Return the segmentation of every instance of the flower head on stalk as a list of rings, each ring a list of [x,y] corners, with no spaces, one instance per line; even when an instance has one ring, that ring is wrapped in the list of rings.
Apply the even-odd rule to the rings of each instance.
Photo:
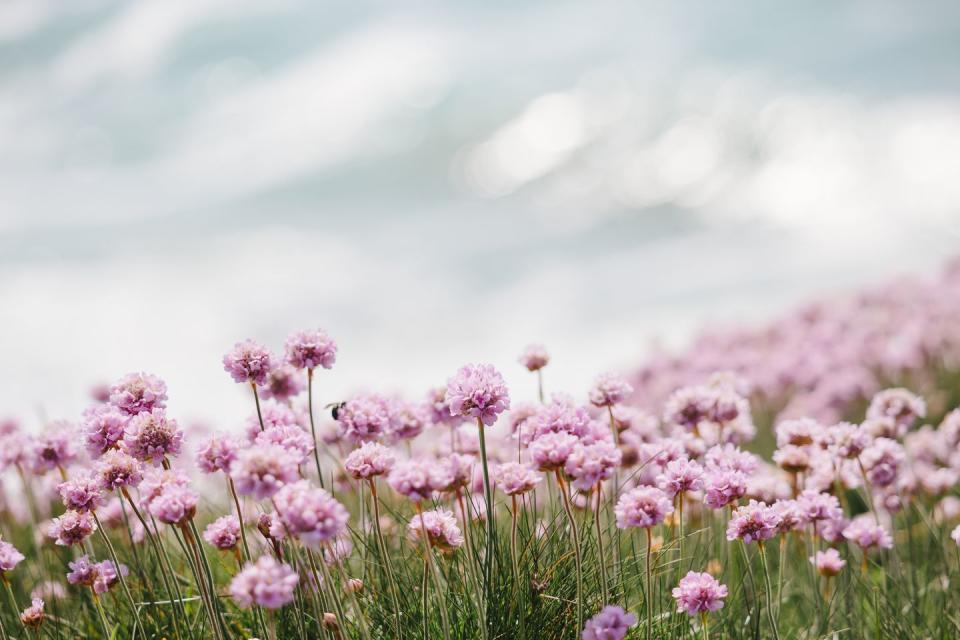
[[[296,396],[304,390],[306,386],[302,376],[297,369],[289,365],[282,365],[272,370],[268,375],[265,384],[260,387],[260,394],[262,398],[276,400],[280,402],[285,402]]]
[[[678,605],[678,612],[684,612],[693,617],[702,614],[718,611],[724,607],[724,600],[728,594],[728,589],[707,572],[701,573],[690,571],[671,592]]]
[[[25,627],[36,631],[42,624],[45,618],[44,607],[44,600],[40,598],[33,598],[30,606],[24,609],[20,614],[20,621]]]
[[[843,513],[836,496],[811,489],[807,489],[800,493],[796,500],[797,505],[805,521],[810,523],[826,520],[834,520],[842,517]]]
[[[421,512],[413,516],[407,526],[407,535],[412,542],[419,545],[423,543],[423,535],[425,530],[429,545],[436,548],[443,553],[451,553],[463,544],[464,539],[453,513],[445,508]]]
[[[67,509],[79,512],[84,512],[98,509],[104,502],[101,484],[95,476],[87,474],[79,476],[59,484],[57,488],[64,505]]]
[[[838,575],[847,562],[841,558],[838,551],[833,548],[822,551],[817,551],[815,555],[810,557],[809,560],[816,568],[819,574],[828,578]]]
[[[120,576],[127,576],[129,572],[127,566],[122,564],[118,567],[110,560],[105,560],[93,565],[94,577],[91,587],[96,594],[103,594],[107,592],[120,581]]]
[[[140,372],[126,374],[109,388],[109,403],[115,408],[128,415],[135,415],[155,409],[162,409],[166,406],[167,396],[167,387],[163,380],[156,376],[148,373]]]
[[[297,369],[312,369],[319,367],[326,369],[331,369],[335,363],[337,354],[337,345],[322,328],[316,330],[303,330],[292,333],[285,342],[285,361]]]
[[[615,507],[617,527],[623,529],[635,527],[650,528],[662,522],[668,514],[673,513],[674,509],[672,502],[663,491],[657,488],[648,486],[642,486],[633,489],[621,495]]]
[[[36,473],[41,474],[60,468],[65,468],[78,457],[74,446],[73,426],[68,423],[59,421],[51,424],[45,433],[33,439],[29,452],[30,456],[29,460],[31,469]]]
[[[222,361],[225,371],[230,374],[234,381],[238,383],[251,383],[262,386],[266,383],[267,377],[275,367],[274,357],[268,349],[253,340],[247,340],[236,343],[232,349],[224,356]]]
[[[215,433],[202,440],[196,454],[196,464],[201,471],[208,474],[220,471],[228,473],[231,465],[236,459],[240,443],[233,437],[220,433]]]
[[[425,399],[425,404],[430,422],[435,426],[444,425],[451,427],[456,427],[465,421],[464,417],[457,415],[453,415],[446,397],[446,387],[434,387],[427,392]]]
[[[622,454],[619,448],[610,441],[602,440],[586,445],[581,444],[575,447],[573,451],[566,461],[564,467],[565,474],[573,479],[573,486],[582,491],[588,491],[604,480],[612,476],[614,471],[620,464],[622,460]]]
[[[429,422],[428,410],[424,405],[397,399],[393,399],[392,418],[388,435],[391,441],[406,440],[411,440],[417,437]]]
[[[830,445],[829,449],[831,453],[845,459],[856,459],[869,445],[872,438],[862,426],[846,422],[840,422],[828,428]]]
[[[418,459],[412,459],[398,462],[389,473],[387,481],[391,488],[398,493],[415,502],[421,502],[428,499],[434,492],[439,490],[438,486],[446,486],[449,482],[450,478],[447,474],[437,475],[441,471],[436,464],[426,460]]]
[[[557,432],[555,433],[547,433],[538,437],[531,442],[529,449],[530,457],[535,467],[541,471],[552,471],[563,468],[576,447],[581,443],[576,436],[566,432]]]
[[[74,511],[67,511],[61,516],[53,519],[49,526],[47,533],[50,538],[54,539],[56,544],[60,546],[69,546],[81,543],[97,529],[94,519],[89,512],[82,513]]]
[[[229,587],[230,594],[240,607],[246,608],[255,605],[270,609],[277,609],[292,601],[299,579],[298,574],[288,565],[279,563],[268,555],[263,555],[254,563],[246,563],[242,571],[233,578]]]
[[[298,464],[303,464],[314,451],[315,445],[311,435],[298,426],[293,425],[270,427],[257,435],[252,446],[256,447],[271,444],[279,445],[294,455],[299,459]]]
[[[507,462],[499,465],[494,469],[493,474],[495,485],[505,493],[512,496],[521,494],[531,491],[543,478],[540,474],[525,464],[514,462]]]
[[[598,376],[589,392],[589,399],[592,404],[598,407],[610,407],[621,403],[629,394],[633,392],[633,388],[622,376],[611,373],[605,373]]]
[[[897,442],[889,438],[881,437],[875,439],[870,445],[863,450],[860,459],[871,484],[879,488],[890,486],[896,480],[900,467],[906,458],[905,449]]]
[[[854,519],[842,532],[842,536],[864,550],[875,548],[889,549],[893,547],[893,540],[891,536],[883,526],[876,523],[869,514],[862,514]]]
[[[437,490],[443,492],[453,492],[466,487],[473,481],[476,458],[468,454],[452,453],[438,460],[438,471],[435,477],[434,485]]]
[[[696,462],[685,459],[679,459],[668,462],[663,472],[657,478],[657,486],[662,490],[672,499],[678,494],[699,490],[703,485],[703,475],[704,471],[701,465]]]
[[[159,494],[149,502],[149,513],[163,523],[174,525],[182,525],[192,518],[196,512],[198,497],[196,493],[187,486],[176,483],[170,483],[162,488]]]
[[[237,453],[237,457],[231,466],[230,473],[239,494],[252,496],[259,500],[270,498],[285,484],[296,482],[299,478],[298,465],[300,460],[299,456],[276,444],[255,445]]]
[[[726,535],[728,541],[740,539],[747,543],[755,541],[760,542],[771,538],[776,534],[779,517],[775,511],[764,503],[750,500],[748,504],[737,508],[734,512],[728,524]]]
[[[491,364],[468,364],[458,370],[455,376],[449,379],[445,398],[453,415],[480,420],[485,426],[491,426],[500,414],[510,407],[509,393],[501,375]]]
[[[85,414],[85,420],[83,426],[83,434],[86,448],[91,457],[98,458],[109,450],[118,448],[123,437],[130,416],[109,405],[100,405],[89,409]]]
[[[631,627],[637,625],[637,617],[618,606],[610,605],[604,607],[601,611],[586,622],[581,634],[581,640],[623,640]]]
[[[126,427],[122,443],[124,450],[129,454],[141,461],[158,466],[166,457],[175,457],[181,452],[183,440],[183,432],[179,428],[175,420],[167,418],[164,409],[154,409],[148,412],[143,412],[131,418]]]
[[[344,461],[344,468],[354,478],[360,480],[367,480],[388,473],[393,467],[395,463],[395,456],[390,448],[375,442],[365,442],[349,454]]]
[[[286,532],[295,537],[308,547],[317,548],[345,533],[349,514],[344,506],[323,489],[311,486],[308,481],[302,480],[285,486],[278,491],[273,499],[278,517]]]
[[[745,495],[747,488],[747,480],[745,474],[741,471],[725,469],[720,469],[706,473],[703,480],[704,490],[704,504],[713,509],[720,509],[738,500]]]
[[[22,561],[25,559],[25,556],[21,553],[10,543],[0,539],[0,574],[11,571]]]
[[[549,363],[550,358],[544,346],[539,344],[531,344],[524,349],[518,360],[528,371],[535,372],[545,367]]]
[[[96,577],[96,564],[90,561],[90,559],[87,555],[83,555],[68,563],[69,571],[66,576],[69,584],[80,585],[91,587]]]
[[[94,469],[97,479],[104,491],[111,491],[127,487],[136,487],[143,479],[143,467],[141,462],[123,451],[115,450],[109,450],[97,462]]]
[[[349,557],[353,550],[353,544],[347,532],[336,537],[326,547],[323,552],[324,561],[331,566],[341,563]]]
[[[866,413],[867,418],[874,419],[891,419],[895,425],[895,435],[902,438],[918,418],[926,417],[926,404],[923,398],[903,388],[893,388],[878,392],[872,399]]]
[[[207,526],[202,535],[204,539],[212,546],[220,550],[231,550],[235,548],[240,540],[240,529],[241,525],[239,519],[234,515],[230,514],[217,519]]]
[[[381,439],[391,431],[395,417],[393,413],[393,405],[388,399],[378,394],[362,394],[355,396],[338,408],[336,418],[340,426],[341,436],[351,443],[357,443],[373,441]]]

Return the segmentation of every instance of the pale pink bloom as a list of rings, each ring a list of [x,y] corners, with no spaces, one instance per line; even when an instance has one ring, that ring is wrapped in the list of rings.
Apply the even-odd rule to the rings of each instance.
[[[797,506],[806,522],[811,523],[823,520],[832,520],[841,518],[843,514],[836,496],[808,489],[801,492],[796,499]]]
[[[842,532],[844,537],[854,543],[862,549],[866,550],[872,548],[893,548],[893,539],[883,526],[877,524],[870,514],[862,514],[853,520]]]
[[[214,521],[207,526],[203,533],[203,538],[212,546],[221,550],[230,550],[236,547],[241,538],[240,522],[235,515],[230,514],[219,518]]]
[[[735,470],[722,469],[714,471],[708,471],[704,476],[703,482],[704,490],[704,504],[713,509],[719,509],[737,501],[746,494],[747,486],[747,479],[743,472]]]
[[[564,469],[566,475],[573,479],[573,487],[586,492],[613,475],[615,469],[620,465],[622,458],[622,453],[612,442],[604,441],[599,441],[588,445],[578,444],[565,462]]]
[[[436,491],[438,486],[446,486],[452,479],[450,475],[446,473],[435,463],[420,459],[412,459],[397,463],[387,477],[388,484],[398,493],[416,502],[427,500]]]
[[[611,373],[604,373],[597,377],[592,388],[589,390],[589,399],[592,404],[599,407],[607,407],[619,404],[630,394],[633,392],[633,388],[622,376]]]
[[[363,394],[355,396],[338,408],[336,418],[340,426],[341,436],[351,443],[357,443],[378,440],[389,434],[392,430],[395,419],[393,403],[386,398],[378,394]]]
[[[833,577],[839,574],[846,564],[846,561],[841,558],[839,553],[835,548],[831,548],[824,551],[817,551],[815,555],[809,558],[810,562],[815,566],[819,574],[828,577]]]
[[[270,555],[263,555],[254,563],[246,563],[242,571],[233,578],[229,587],[230,594],[240,607],[246,608],[255,605],[271,609],[277,609],[293,601],[295,590],[299,581],[298,574],[289,566],[277,562]]]
[[[567,432],[558,432],[556,433],[547,433],[538,437],[531,442],[529,449],[530,458],[538,470],[545,471],[552,471],[563,467],[574,450],[579,444],[579,438]]]
[[[85,412],[85,421],[83,427],[86,448],[91,457],[98,458],[109,450],[118,448],[123,437],[130,415],[121,412],[110,406],[100,405]]]
[[[281,365],[269,373],[263,386],[259,388],[260,397],[267,399],[274,399],[281,402],[286,402],[303,391],[306,386],[302,373],[290,365]]]
[[[44,609],[44,600],[40,598],[33,598],[30,606],[24,609],[20,614],[20,621],[25,627],[36,630],[42,625],[45,616]]]
[[[239,452],[237,458],[231,466],[230,474],[234,481],[237,492],[243,495],[250,495],[259,500],[270,498],[285,484],[299,480],[298,466],[300,457],[277,444],[254,446]]]
[[[313,369],[319,366],[325,369],[331,369],[336,360],[337,345],[323,329],[303,330],[292,333],[285,342],[285,359],[292,366],[298,369]]]
[[[11,571],[22,561],[25,559],[25,556],[21,553],[10,543],[0,539],[0,574]]]
[[[577,406],[570,397],[562,394],[554,394],[549,403],[536,409],[533,416],[524,423],[525,443],[527,443],[549,433],[567,433],[580,438],[586,435],[592,421],[591,417],[585,407]]]
[[[918,418],[926,417],[926,405],[923,398],[903,388],[894,388],[881,391],[873,397],[867,411],[867,418],[890,418],[897,424],[897,436],[902,437]]]
[[[257,385],[264,385],[268,375],[276,366],[274,357],[268,349],[253,340],[248,340],[236,343],[232,349],[224,356],[222,361],[225,371],[230,374],[234,381],[238,383],[253,383]]]
[[[581,634],[581,640],[623,640],[630,628],[636,625],[637,617],[618,606],[609,605],[604,607],[601,611],[586,622]]]
[[[143,468],[142,463],[125,452],[117,450],[109,450],[95,463],[95,471],[97,479],[105,491],[112,491],[120,488],[137,486],[143,480]]]
[[[97,527],[92,515],[88,512],[81,513],[73,511],[67,511],[63,515],[52,520],[47,531],[47,535],[54,540],[58,546],[69,546],[81,543],[95,531]]]
[[[746,544],[754,541],[761,542],[771,538],[776,534],[779,521],[779,517],[776,511],[764,503],[750,500],[748,504],[737,508],[733,513],[728,523],[726,535],[728,541],[740,539]]]
[[[181,451],[183,440],[183,432],[179,428],[175,420],[167,418],[163,409],[156,408],[148,412],[142,412],[132,417],[127,424],[122,442],[123,449],[133,457],[156,466],[161,464],[167,457],[177,456]]]
[[[621,495],[615,507],[617,526],[622,529],[634,527],[649,528],[663,521],[665,517],[675,511],[672,502],[663,491],[654,487],[642,486],[633,489]]]
[[[724,599],[728,594],[728,589],[709,574],[705,572],[701,573],[690,571],[672,591],[672,596],[677,602],[679,612],[684,612],[693,617],[706,613],[718,611],[724,607]]]
[[[267,429],[257,435],[252,446],[255,447],[273,444],[279,445],[295,456],[298,460],[297,464],[303,464],[314,451],[315,445],[311,435],[298,426],[290,425],[286,426],[278,426]]]
[[[167,387],[163,380],[151,374],[141,372],[127,374],[111,386],[109,392],[109,402],[119,410],[129,415],[135,415],[155,409],[162,409],[166,406],[167,396]]]
[[[407,527],[407,536],[415,544],[422,545],[425,531],[429,545],[444,553],[451,553],[461,546],[464,540],[453,513],[446,509],[437,509],[423,512],[412,517]]]
[[[901,464],[905,461],[906,455],[902,445],[890,438],[876,438],[863,452],[860,457],[860,461],[867,473],[868,480],[876,487],[887,487],[895,481]]]
[[[312,548],[317,548],[343,534],[346,530],[349,514],[344,506],[323,489],[311,486],[308,481],[302,480],[285,486],[278,491],[273,499],[277,515],[287,534],[296,537],[305,545]]]
[[[539,344],[533,344],[526,347],[518,359],[521,364],[531,372],[537,371],[545,367],[549,362],[550,358],[544,346]]]
[[[91,475],[81,475],[56,486],[64,505],[67,509],[79,512],[84,512],[94,510],[100,507],[103,503],[102,488],[97,478]]]
[[[540,474],[525,464],[513,462],[499,464],[493,471],[495,486],[508,495],[520,495],[533,489],[543,478]]]
[[[473,365],[469,364],[459,369],[456,375],[449,379],[447,387],[446,400],[450,408],[451,414],[479,420],[486,426],[492,426],[500,414],[508,409],[510,405],[509,393],[501,375],[492,365],[486,364]]]
[[[657,486],[666,493],[667,497],[674,498],[677,494],[700,490],[703,485],[703,478],[704,470],[697,462],[684,459],[679,459],[668,462],[663,471],[657,478]]]
[[[353,478],[365,480],[388,473],[393,467],[395,463],[395,457],[391,449],[383,445],[373,442],[367,442],[362,444],[348,455],[344,462],[345,469]]]
[[[239,444],[235,438],[222,433],[218,433],[209,436],[203,440],[197,450],[196,461],[198,468],[205,473],[214,473],[218,471],[229,472],[230,466],[236,458]]]

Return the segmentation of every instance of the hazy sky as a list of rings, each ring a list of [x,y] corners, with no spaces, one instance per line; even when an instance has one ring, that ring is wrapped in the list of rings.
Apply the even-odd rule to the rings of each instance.
[[[811,295],[830,295],[904,272],[930,272],[960,247],[960,5],[950,2],[447,3],[169,2],[28,2],[0,3],[0,402],[0,415],[72,417],[84,407],[88,386],[133,370],[150,370],[169,381],[172,413],[230,427],[248,408],[246,398],[221,369],[220,356],[236,340],[251,336],[278,349],[292,328],[323,326],[340,342],[340,363],[318,380],[325,401],[362,387],[419,394],[467,361],[494,361],[507,375],[518,398],[534,392],[514,358],[527,341],[545,342],[555,356],[547,382],[579,393],[599,370],[632,366],[655,341],[678,346],[699,327],[764,319]]]

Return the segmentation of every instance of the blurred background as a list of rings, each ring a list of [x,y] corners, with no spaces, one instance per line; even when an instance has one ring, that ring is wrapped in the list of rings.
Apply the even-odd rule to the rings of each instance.
[[[245,390],[221,370],[220,357],[235,341],[251,336],[278,350],[291,329],[323,326],[341,345],[338,364],[317,379],[322,402],[362,388],[421,394],[467,361],[493,361],[505,374],[516,397],[533,397],[534,381],[515,360],[527,342],[544,342],[554,357],[546,385],[582,393],[599,370],[637,367],[651,349],[683,346],[699,329],[761,322],[810,297],[837,295],[905,273],[934,273],[960,246],[960,4],[954,2],[493,2],[343,3],[214,1],[136,2],[4,0],[0,13],[0,414],[76,418],[92,385],[134,370],[148,370],[168,380],[172,415],[228,426],[250,410]]]

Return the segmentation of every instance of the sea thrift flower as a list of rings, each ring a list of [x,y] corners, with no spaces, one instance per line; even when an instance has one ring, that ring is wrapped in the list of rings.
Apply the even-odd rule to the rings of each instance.
[[[816,491],[817,490],[808,489],[800,493],[796,500],[797,506],[806,522],[815,522],[823,520],[834,520],[842,517],[843,513],[840,507],[837,497],[833,495]]]
[[[284,402],[296,396],[305,389],[306,385],[301,374],[293,366],[284,365],[276,368],[269,373],[265,383],[260,389],[261,397]]]
[[[323,489],[311,486],[308,481],[302,480],[285,486],[277,492],[273,499],[278,517],[287,533],[300,539],[305,545],[316,548],[344,533],[350,515],[344,506]]]
[[[450,406],[446,398],[446,387],[436,387],[429,390],[426,395],[425,402],[431,423],[435,425],[445,425],[454,427],[460,424],[464,421],[464,417],[451,414]]]
[[[83,475],[59,484],[57,488],[65,507],[69,510],[84,512],[94,510],[103,504],[102,489],[99,481],[96,477],[89,475]]]
[[[75,560],[67,563],[70,570],[67,574],[67,579],[70,584],[78,585],[91,586],[96,578],[96,565],[92,563],[87,555],[82,555]]]
[[[712,446],[704,455],[704,465],[709,471],[722,470],[735,470],[747,475],[753,474],[759,467],[760,461],[757,456],[732,444]]]
[[[340,426],[341,435],[349,441],[355,443],[378,440],[391,430],[393,420],[391,403],[385,398],[376,394],[364,394],[355,396],[340,407],[337,412],[336,418]]]
[[[552,433],[568,433],[581,439],[588,433],[592,420],[586,408],[575,405],[570,397],[556,393],[546,406],[539,407],[526,423],[528,434],[526,438],[527,442]]]
[[[831,548],[824,551],[819,551],[808,559],[815,566],[819,574],[828,578],[838,575],[846,564],[846,561],[842,559],[836,549]]]
[[[510,401],[508,391],[501,375],[492,365],[485,364],[475,365],[470,364],[463,367],[448,382],[446,396],[446,400],[450,407],[451,414],[480,420],[486,426],[493,425],[500,413],[510,408]]]
[[[117,450],[109,450],[97,462],[95,466],[96,477],[105,492],[129,486],[137,486],[143,480],[143,468],[141,463],[127,453]]]
[[[771,508],[778,518],[777,527],[777,533],[781,534],[796,530],[801,529],[804,523],[803,513],[795,500],[789,499],[783,499],[775,502]]]
[[[665,517],[675,511],[672,503],[665,493],[655,487],[641,486],[624,493],[619,499],[615,507],[617,526],[622,529],[633,527],[650,528],[663,521]]]
[[[393,400],[391,425],[389,434],[392,440],[410,440],[417,437],[423,430],[429,420],[427,411],[424,406],[400,400]]]
[[[621,376],[609,373],[599,375],[595,381],[593,386],[589,392],[589,399],[592,404],[599,407],[609,407],[620,403],[624,400],[626,396],[633,392],[633,387]]]
[[[775,429],[777,441],[777,446],[781,448],[791,445],[800,447],[813,444],[815,438],[823,429],[822,425],[814,420],[807,418],[799,418],[801,419],[787,420],[778,423]]]
[[[172,525],[181,525],[194,516],[196,512],[198,498],[197,494],[186,486],[174,483],[164,487],[158,496],[151,500],[149,504],[149,512],[160,521]]]
[[[439,460],[438,469],[434,483],[435,490],[446,492],[452,492],[465,487],[473,480],[476,463],[476,459],[473,455],[455,453],[451,453]]]
[[[904,462],[906,455],[902,445],[892,439],[880,437],[874,440],[871,445],[866,448],[861,455],[860,460],[867,473],[868,480],[876,487],[886,487],[892,484],[896,479],[900,465]]]
[[[143,412],[149,412],[155,409],[162,409],[166,406],[167,396],[167,387],[163,380],[151,374],[141,372],[127,374],[110,387],[109,403],[127,415],[136,415]]]
[[[139,488],[141,506],[146,510],[149,510],[151,502],[160,496],[169,487],[174,485],[183,488],[189,487],[190,481],[185,472],[178,470],[154,469],[145,474],[144,479]]]
[[[529,453],[531,459],[536,468],[542,471],[551,471],[562,468],[580,442],[576,436],[565,432],[547,433],[538,437],[530,444]]]
[[[181,451],[183,440],[183,432],[179,429],[175,420],[167,418],[163,409],[155,409],[149,412],[143,412],[131,418],[127,425],[122,443],[124,450],[137,459],[157,466],[168,456],[177,456]]]
[[[344,468],[354,478],[360,480],[367,480],[387,473],[394,467],[395,459],[392,450],[385,446],[374,442],[365,442],[349,454],[344,461]]]
[[[542,476],[525,464],[513,462],[499,464],[493,471],[494,484],[508,495],[520,495],[533,489],[542,480]]]
[[[101,406],[87,412],[83,430],[86,448],[91,457],[98,458],[109,450],[118,448],[125,432],[126,426],[130,416],[108,406]]]
[[[724,605],[724,599],[728,594],[728,589],[708,573],[701,573],[690,571],[680,580],[679,585],[672,590],[672,596],[677,602],[679,612],[684,612],[693,617],[722,609]]]
[[[265,384],[268,375],[275,366],[273,355],[266,348],[254,341],[249,339],[243,342],[238,342],[223,358],[224,370],[229,373],[236,383],[250,382],[259,385]]]
[[[429,545],[438,549],[443,553],[451,553],[463,544],[464,539],[452,512],[446,509],[437,509],[423,512],[412,517],[407,527],[407,534],[409,539],[416,544],[423,544],[423,534],[426,533]]]
[[[751,499],[748,504],[737,508],[734,512],[728,524],[726,535],[728,541],[740,539],[746,544],[754,541],[760,542],[771,538],[775,535],[779,518],[775,510],[763,503]]]
[[[545,367],[549,362],[550,358],[544,346],[538,344],[534,344],[525,348],[518,360],[526,368],[531,372],[537,371]]]
[[[746,476],[741,471],[721,469],[706,473],[703,480],[704,494],[704,504],[713,509],[720,509],[736,501],[745,495],[747,488]]]
[[[38,474],[68,466],[76,457],[76,453],[73,444],[70,424],[59,422],[51,425],[49,432],[33,440],[30,452],[30,467]]]
[[[657,478],[657,486],[666,493],[668,497],[672,499],[678,494],[702,489],[704,469],[697,462],[684,459],[679,459],[668,462],[662,473]]]
[[[774,462],[782,469],[790,473],[799,473],[807,471],[811,465],[810,453],[806,447],[789,444],[786,444],[777,449],[773,455]]]
[[[93,566],[94,578],[91,586],[95,594],[103,594],[107,592],[120,581],[120,575],[127,576],[129,572],[127,566],[121,564],[118,569],[111,560],[104,560]]]
[[[587,445],[578,445],[567,459],[564,466],[565,474],[573,479],[572,485],[583,492],[589,490],[604,480],[612,476],[615,469],[620,465],[622,458],[622,453],[612,442],[600,441]]]
[[[298,465],[306,461],[313,452],[315,446],[312,436],[298,426],[277,426],[265,430],[257,435],[252,446],[257,447],[269,444],[277,444],[296,456],[298,460]]]
[[[324,330],[303,330],[292,333],[287,339],[285,345],[285,359],[292,366],[298,369],[313,369],[319,366],[325,369],[331,369],[336,360],[337,346]]]
[[[339,564],[349,557],[353,549],[353,544],[348,534],[341,535],[336,538],[328,545],[324,549],[323,553],[324,561],[331,566]]]
[[[36,630],[42,625],[45,616],[44,611],[44,600],[40,598],[32,598],[32,604],[20,613],[20,621],[25,627]]]
[[[240,523],[237,517],[232,514],[220,517],[207,526],[203,533],[203,538],[212,546],[221,550],[229,550],[234,549],[240,540]]]
[[[246,563],[243,570],[234,577],[229,586],[230,594],[240,607],[247,608],[255,604],[270,609],[277,609],[291,602],[299,580],[297,573],[287,565],[278,563],[270,555],[263,555],[254,563]]]
[[[420,502],[428,499],[436,489],[437,484],[437,464],[418,459],[412,459],[400,462],[390,471],[387,480],[388,484],[398,493],[416,502]],[[442,478],[440,484],[446,485],[449,478]]]
[[[237,458],[231,466],[230,474],[235,484],[237,492],[243,495],[250,495],[259,500],[270,498],[285,484],[295,482],[299,479],[298,465],[300,458],[276,443],[254,446],[239,452]]]
[[[922,398],[903,388],[895,388],[881,391],[873,397],[866,413],[867,418],[890,418],[896,423],[896,435],[901,438],[913,424],[917,418],[926,417],[926,404]]]
[[[704,424],[711,421],[713,408],[716,398],[716,391],[706,387],[697,386],[677,389],[667,400],[664,406],[663,422],[668,425],[676,425],[688,431],[697,433]]]
[[[18,551],[13,545],[0,539],[0,574],[11,571],[26,557]]]
[[[837,456],[847,459],[856,459],[869,445],[872,439],[865,429],[860,426],[845,422],[841,422],[829,428],[831,445],[830,449]]]
[[[213,434],[203,440],[198,448],[195,460],[199,469],[205,473],[213,473],[220,471],[228,473],[232,462],[236,460],[239,443],[231,437],[224,434]]]
[[[875,548],[893,548],[893,539],[883,526],[876,524],[868,514],[863,514],[852,521],[843,531],[843,536],[864,550]]]
[[[53,519],[48,529],[48,536],[54,539],[58,546],[69,546],[75,544],[79,544],[97,529],[96,523],[90,513],[80,513],[73,511],[67,511],[61,516]]]
[[[618,606],[607,605],[600,612],[587,621],[581,634],[581,640],[624,640],[629,629],[638,623],[635,615],[627,612]]]

